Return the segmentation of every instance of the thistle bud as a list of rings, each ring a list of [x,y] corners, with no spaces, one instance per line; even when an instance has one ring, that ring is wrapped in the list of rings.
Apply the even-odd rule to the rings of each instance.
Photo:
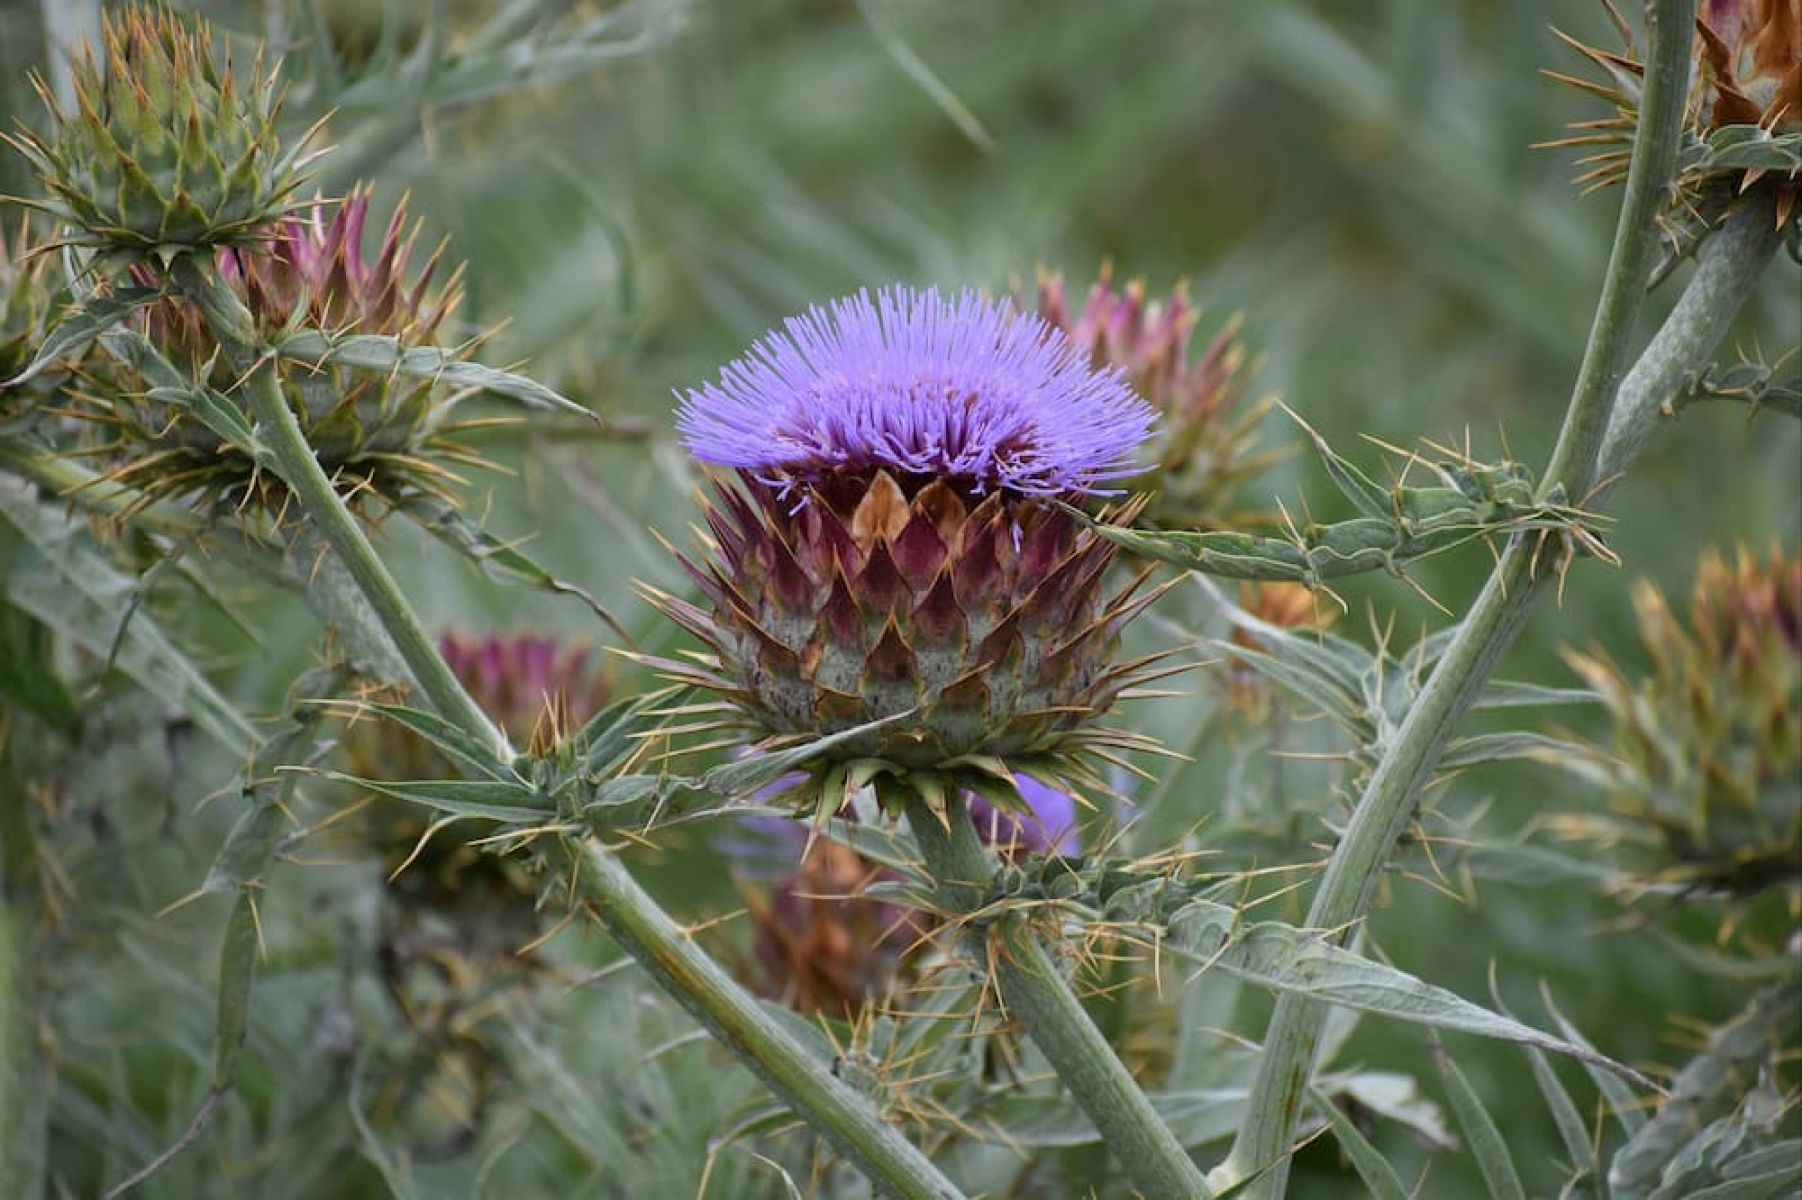
[[[34,205],[75,229],[71,242],[130,255],[242,244],[258,240],[285,211],[301,182],[304,142],[284,151],[277,130],[280,100],[276,76],[266,71],[260,53],[246,77],[236,75],[229,54],[215,55],[208,26],[159,7],[110,12],[103,17],[100,52],[86,45],[72,63],[74,109],[63,110],[40,82],[38,90],[49,111],[50,130],[42,137],[25,129],[9,141],[28,158],[48,196]]]
[[[1600,694],[1614,721],[1614,761],[1606,766],[1612,819],[1565,818],[1557,825],[1569,832],[1637,843],[1652,851],[1646,878],[1714,893],[1748,895],[1774,885],[1802,885],[1802,639],[1802,556],[1772,554],[1766,562],[1742,550],[1732,564],[1711,552],[1701,560],[1687,619],[1677,616],[1657,588],[1641,582],[1633,598],[1650,670],[1631,676],[1602,653],[1566,653],[1571,666]]]
[[[489,945],[497,931],[505,945],[492,947],[508,955],[532,930],[537,888],[523,863],[472,848],[464,838],[441,836],[424,841],[430,824],[424,809],[378,796],[353,835],[379,854],[390,877],[391,892],[415,918],[434,913],[451,921],[468,938]],[[448,634],[439,639],[440,654],[475,701],[515,741],[541,751],[562,732],[588,722],[610,699],[611,686],[584,646],[563,644],[554,638],[520,634],[470,638]],[[451,777],[457,770],[421,737],[393,722],[359,718],[349,729],[343,745],[347,773],[361,778],[397,781]]]
[[[671,676],[722,696],[738,724],[767,744],[789,744],[889,721],[832,748],[814,770],[841,779],[918,774],[926,795],[953,785],[981,789],[1017,806],[1010,775],[1022,772],[1078,788],[1082,755],[1120,740],[1093,724],[1144,666],[1114,662],[1121,628],[1150,597],[1104,596],[1102,580],[1113,550],[1053,502],[1089,495],[1133,471],[1131,455],[1148,432],[1153,415],[1117,372],[1093,370],[1069,341],[1041,322],[969,293],[954,298],[894,288],[873,300],[865,293],[793,320],[686,399],[678,422],[695,457],[737,471],[705,514],[713,539],[702,565],[688,564],[708,606],[655,592],[652,598],[712,651],[702,664],[663,663]],[[839,803],[826,787],[817,799],[830,812]]]
[[[218,273],[253,316],[260,339],[275,344],[306,330],[391,337],[402,349],[433,345],[459,298],[457,277],[434,289],[441,254],[435,251],[416,273],[410,266],[420,229],[407,223],[404,203],[396,208],[372,256],[362,246],[372,197],[360,189],[342,201],[329,221],[323,200],[276,223],[265,245],[217,250]],[[281,389],[321,463],[346,491],[365,491],[390,499],[410,489],[441,491],[452,476],[442,462],[468,461],[447,438],[451,405],[442,387],[429,379],[347,365],[328,354],[316,361],[283,358],[276,363]],[[114,477],[151,495],[198,491],[280,507],[284,487],[190,411],[158,399],[147,385],[107,399],[94,415],[118,428],[122,464]],[[229,392],[239,379],[196,304],[173,295],[146,308],[138,326],[174,365],[217,391]],[[141,263],[132,272],[148,287],[156,279]]]
[[[1096,369],[1119,369],[1159,414],[1153,433],[1134,456],[1152,498],[1139,520],[1152,526],[1188,529],[1222,522],[1239,488],[1269,462],[1269,455],[1255,455],[1256,427],[1267,405],[1243,406],[1248,370],[1237,318],[1226,323],[1193,361],[1189,353],[1202,314],[1182,285],[1162,300],[1148,300],[1142,279],[1117,289],[1106,266],[1079,310],[1072,313],[1062,275],[1041,275],[1036,295],[1037,314],[1087,354]]]

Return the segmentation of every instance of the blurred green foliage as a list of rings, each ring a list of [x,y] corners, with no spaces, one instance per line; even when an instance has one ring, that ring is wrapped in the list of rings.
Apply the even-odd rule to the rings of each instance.
[[[1260,381],[1343,449],[1366,433],[1403,446],[1425,435],[1542,463],[1565,405],[1606,254],[1617,194],[1575,197],[1568,157],[1529,148],[1596,107],[1537,71],[1572,64],[1547,27],[1605,40],[1601,7],[1539,0],[1367,0],[1246,4],[1220,0],[732,0],[637,0],[610,10],[617,60],[515,88],[506,72],[554,64],[555,44],[487,62],[488,76],[414,74],[400,57],[423,36],[425,4],[220,0],[203,6],[228,31],[287,38],[296,117],[337,106],[327,186],[342,190],[353,167],[390,203],[402,194],[468,266],[467,332],[502,324],[486,360],[515,363],[646,437],[504,432],[484,444],[502,469],[469,479],[470,510],[610,606],[645,643],[668,638],[629,585],[676,578],[649,531],[682,541],[696,475],[668,439],[673,390],[697,383],[769,325],[815,301],[894,280],[1003,289],[1046,265],[1083,287],[1104,261],[1160,290],[1185,277],[1204,306],[1203,334],[1242,311]],[[241,1091],[201,1140],[138,1195],[335,1195],[406,1194],[693,1195],[714,1133],[756,1087],[717,1059],[636,981],[557,988],[535,1007],[510,998],[496,1037],[521,1067],[488,1155],[406,1167],[350,1118],[389,1014],[345,958],[369,943],[375,878],[366,863],[284,867],[260,902],[267,953]],[[226,909],[216,898],[158,915],[194,888],[232,814],[194,801],[227,781],[236,763],[170,735],[158,777],[84,784],[94,857],[79,875],[81,968],[56,982],[65,1080],[56,1122],[55,1167],[76,1196],[121,1176],[179,1135],[208,1084],[213,956]],[[1728,1018],[1742,993],[1618,926],[1619,910],[1581,882],[1481,883],[1469,898],[1397,876],[1372,931],[1396,965],[1467,996],[1483,997],[1492,965],[1514,1007],[1534,1011],[1541,980],[1574,1025],[1618,1060],[1668,1066],[1684,1055],[1684,1021]],[[1641,574],[1681,593],[1703,546],[1797,540],[1802,440],[1777,418],[1700,405],[1659,438],[1611,503],[1622,569],[1579,563],[1560,606],[1539,611],[1503,674],[1574,686],[1554,648],[1593,641],[1633,663],[1627,584]],[[544,628],[609,641],[583,606],[494,587],[395,520],[385,544],[427,619],[447,629]],[[299,611],[268,602],[249,611],[255,639],[191,605],[166,617],[212,646],[217,674],[251,711],[276,711],[290,678],[314,661],[316,629]],[[1459,1039],[1453,1057],[1496,1115],[1533,1192],[1553,1188],[1565,1150],[1515,1048]],[[1543,768],[1514,764],[1461,775],[1444,802],[1499,838],[1590,798]],[[639,863],[673,909],[700,920],[739,903],[710,849],[674,837]],[[1448,620],[1408,587],[1382,580],[1348,585],[1341,631],[1361,641],[1392,616],[1402,642]],[[1466,1195],[1475,1169],[1385,1121],[1371,1136],[1424,1195]],[[37,119],[21,77],[44,53],[37,6],[0,6],[0,98],[25,122]],[[1802,327],[1795,266],[1780,261],[1732,343],[1780,353]],[[1256,509],[1313,497],[1320,518],[1346,516],[1309,454],[1270,470],[1244,497]],[[1430,1044],[1412,1027],[1364,1022],[1355,1060],[1434,1081]],[[1225,737],[1180,776],[1181,812],[1205,823],[1243,763]],[[1481,582],[1491,558],[1475,547],[1422,565],[1416,578],[1454,614]],[[1184,747],[1215,693],[1197,676],[1188,697],[1135,707],[1132,723]],[[1304,1154],[1294,1195],[1361,1195],[1357,1177],[1325,1138]],[[743,1149],[721,1151],[708,1195],[778,1194],[779,1177]],[[453,53],[501,3],[446,4]],[[1278,764],[1290,792],[1319,793],[1332,779],[1319,764]],[[699,1071],[680,1096],[710,1096],[715,1112],[698,1114],[656,1088]],[[1255,1038],[1266,1003],[1248,990],[1231,1027]],[[323,70],[319,38],[337,37],[349,75]],[[1200,620],[1207,606],[1178,592],[1171,617]],[[24,188],[18,161],[0,163],[0,192]],[[530,1120],[556,1131],[505,1150]],[[1147,622],[1138,640],[1163,645],[1169,628]],[[644,1078],[644,1093],[588,1085]],[[655,1056],[668,1071],[639,1074],[636,1055]],[[1266,440],[1296,440],[1279,413]]]

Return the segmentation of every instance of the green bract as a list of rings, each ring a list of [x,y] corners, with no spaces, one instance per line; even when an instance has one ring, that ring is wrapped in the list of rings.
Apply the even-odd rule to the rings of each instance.
[[[159,9],[133,9],[105,17],[100,53],[86,46],[73,63],[74,106],[66,111],[40,82],[37,88],[50,113],[50,128],[43,136],[23,129],[9,141],[30,160],[48,197],[27,202],[73,228],[70,243],[129,254],[247,243],[261,238],[270,222],[288,210],[301,178],[306,138],[284,150],[276,126],[281,98],[275,74],[265,71],[260,53],[244,80],[235,76],[229,56],[214,56],[208,26]]]

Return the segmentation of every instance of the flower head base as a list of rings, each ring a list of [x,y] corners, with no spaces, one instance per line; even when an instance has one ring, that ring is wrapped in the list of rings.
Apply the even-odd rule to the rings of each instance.
[[[252,315],[260,339],[275,344],[305,331],[390,337],[403,348],[433,345],[459,297],[457,278],[432,286],[441,256],[436,252],[415,272],[411,265],[419,228],[408,226],[404,203],[396,208],[372,257],[362,246],[372,196],[360,189],[341,202],[328,222],[324,201],[278,222],[264,245],[219,249],[216,269]],[[442,462],[475,462],[448,439],[451,404],[442,387],[429,379],[348,366],[327,352],[315,360],[282,359],[277,366],[282,390],[321,462],[345,487],[392,499],[410,489],[441,492],[452,475]],[[122,464],[114,477],[151,495],[198,491],[280,507],[286,490],[192,412],[159,399],[146,384],[100,403],[91,415],[118,428]],[[177,368],[221,394],[241,383],[200,311],[185,298],[169,297],[146,308],[138,327]],[[155,285],[156,276],[142,263],[132,269],[139,284]]]
[[[1221,522],[1239,487],[1270,463],[1272,456],[1252,454],[1258,424],[1269,407],[1268,401],[1243,409],[1247,377],[1246,354],[1236,319],[1227,323],[1192,362],[1189,351],[1201,314],[1182,285],[1162,300],[1148,300],[1142,279],[1117,289],[1106,265],[1078,311],[1072,312],[1062,275],[1042,275],[1037,283],[1037,315],[1083,350],[1097,369],[1120,369],[1159,415],[1152,437],[1141,445],[1136,456],[1140,479],[1153,493],[1141,520],[1156,526],[1189,529]]]
[[[721,695],[733,721],[770,745],[854,733],[819,759],[819,806],[834,812],[848,792],[877,777],[916,773],[940,794],[955,783],[1018,805],[1012,773],[1025,771],[1075,791],[1093,782],[1078,765],[1082,752],[1131,739],[1092,726],[1146,664],[1114,664],[1120,629],[1151,597],[1124,594],[1104,603],[1101,580],[1114,551],[1047,499],[1078,496],[1124,474],[1150,414],[1115,375],[1090,371],[1065,340],[1042,324],[976,301],[889,291],[875,305],[862,296],[796,323],[723,373],[723,384],[692,395],[682,417],[689,444],[701,459],[739,468],[737,487],[722,482],[707,518],[714,540],[705,565],[686,564],[711,606],[655,592],[652,599],[712,649],[702,664],[664,662],[670,676]]]
[[[864,292],[792,319],[722,371],[720,381],[688,394],[677,423],[698,459],[788,486],[808,486],[831,476],[887,472],[901,480],[941,479],[975,496],[1000,489],[1022,496],[1058,496],[1095,491],[1134,472],[1130,456],[1150,430],[1151,414],[1117,372],[1093,371],[1067,342],[1034,318],[1023,318],[968,291],[947,300],[935,292],[892,288],[873,299]]]
[[[1652,667],[1648,675],[1634,679],[1601,653],[1566,655],[1574,668],[1601,696],[1615,722],[1614,755],[1594,753],[1570,764],[1586,775],[1600,774],[1611,794],[1608,817],[1570,816],[1555,823],[1565,833],[1650,847],[1653,863],[1646,878],[1715,893],[1747,895],[1777,884],[1802,888],[1802,653],[1802,556],[1773,554],[1765,562],[1743,550],[1732,564],[1711,553],[1700,564],[1687,621],[1676,616],[1658,590],[1643,582],[1634,593],[1640,631]]]
[[[51,115],[51,131],[43,138],[25,130],[10,141],[29,159],[49,197],[35,205],[76,230],[72,242],[129,255],[250,243],[264,237],[268,225],[287,211],[300,184],[305,141],[284,152],[277,131],[280,98],[274,73],[265,74],[260,54],[246,78],[236,77],[229,57],[216,57],[209,28],[160,7],[109,12],[103,19],[101,53],[86,46],[73,62],[74,110],[63,111],[40,82],[38,89]]]

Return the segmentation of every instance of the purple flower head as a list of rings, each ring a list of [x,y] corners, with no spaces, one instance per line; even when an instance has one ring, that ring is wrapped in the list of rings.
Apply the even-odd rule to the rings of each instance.
[[[1002,488],[1027,497],[1093,492],[1136,471],[1132,456],[1151,431],[1154,415],[1117,370],[1095,370],[1082,352],[1046,323],[966,290],[948,299],[936,291],[890,287],[872,297],[865,291],[787,321],[722,370],[720,380],[685,395],[677,421],[691,452],[702,461],[751,472],[777,485],[811,482],[832,473],[886,470],[898,475],[948,479],[979,493]]]

